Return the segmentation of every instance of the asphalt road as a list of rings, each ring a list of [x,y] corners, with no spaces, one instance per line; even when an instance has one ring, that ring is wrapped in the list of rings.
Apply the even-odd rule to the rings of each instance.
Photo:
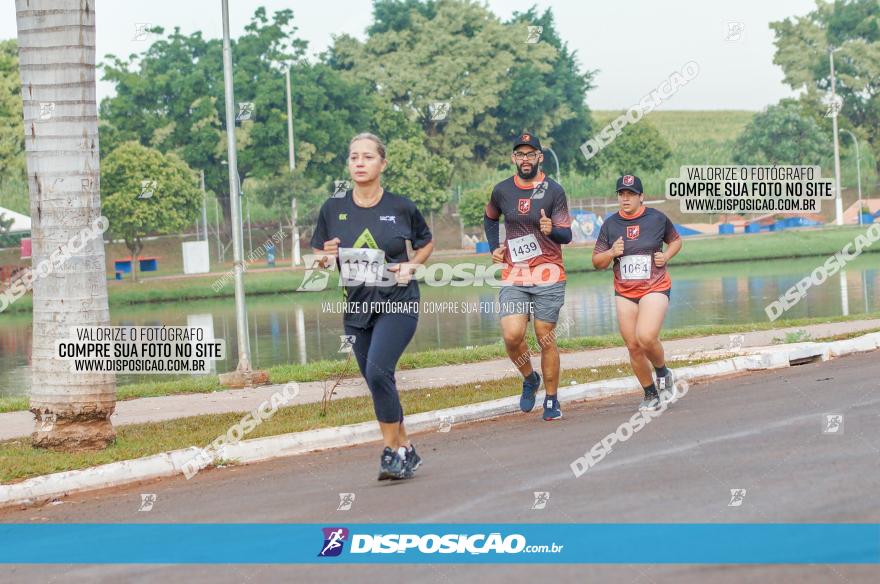
[[[278,522],[331,524],[391,522],[880,522],[880,351],[822,363],[734,377],[695,386],[675,406],[614,450],[581,478],[575,478],[568,465],[631,415],[640,398],[635,395],[566,407],[564,420],[545,424],[536,412],[415,436],[425,463],[414,480],[394,483],[375,481],[381,446],[372,444],[244,466],[204,471],[192,480],[173,478],[67,498],[59,505],[0,511],[0,522]],[[474,582],[516,582],[551,576],[555,581],[600,582],[859,582],[880,581],[879,566],[552,565],[416,566],[86,566],[61,566],[7,566],[0,570],[0,582],[193,582]],[[842,432],[823,433],[825,414],[843,414]],[[356,494],[351,511],[337,511],[339,492]],[[139,511],[142,493],[157,495],[150,512]],[[729,506],[732,488],[747,490],[741,506]],[[533,509],[536,490],[550,493],[545,509]],[[632,545],[675,545],[658,541]]]

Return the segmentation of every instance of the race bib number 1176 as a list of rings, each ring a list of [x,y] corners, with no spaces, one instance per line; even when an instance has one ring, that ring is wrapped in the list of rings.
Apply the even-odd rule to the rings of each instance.
[[[385,253],[382,249],[359,248],[339,248],[340,275],[345,285],[358,284],[373,284],[380,280],[385,268]]]

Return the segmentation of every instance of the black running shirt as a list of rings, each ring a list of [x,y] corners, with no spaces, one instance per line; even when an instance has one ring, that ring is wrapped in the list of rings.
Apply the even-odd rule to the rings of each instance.
[[[354,204],[352,191],[347,191],[343,196],[328,198],[321,207],[313,236],[310,243],[313,249],[323,249],[324,242],[339,237],[339,248],[370,248],[384,251],[386,264],[409,262],[406,241],[410,241],[414,249],[422,248],[432,240],[432,235],[424,218],[413,201],[403,196],[384,191],[379,203],[369,209]],[[368,305],[373,302],[379,303],[398,302],[418,302],[420,298],[418,283],[414,279],[406,286],[369,286],[362,284],[343,287],[347,304]],[[359,312],[344,312],[344,324],[364,328],[370,326],[374,314]]]

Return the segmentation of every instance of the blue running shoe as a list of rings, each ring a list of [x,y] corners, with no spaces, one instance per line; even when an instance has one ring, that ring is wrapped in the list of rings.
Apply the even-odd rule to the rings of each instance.
[[[385,447],[380,460],[380,472],[377,480],[398,480],[408,478],[413,475],[407,476],[405,463],[398,453],[393,450],[389,447]]]
[[[561,419],[562,415],[559,401],[556,395],[545,397],[543,408],[543,419],[546,421],[552,421]]]
[[[534,409],[536,398],[536,394],[541,384],[541,376],[535,371],[533,371],[536,381],[529,381],[527,377],[523,381],[522,388],[522,392],[520,400],[520,410],[527,413]]]
[[[415,471],[421,466],[422,460],[416,451],[414,445],[411,445],[410,449],[406,453],[404,462],[407,476],[412,476]]]

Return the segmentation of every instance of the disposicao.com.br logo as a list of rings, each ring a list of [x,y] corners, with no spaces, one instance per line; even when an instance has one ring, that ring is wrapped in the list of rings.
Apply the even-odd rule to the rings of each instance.
[[[324,542],[319,557],[338,556],[342,553],[345,540],[351,541],[349,554],[405,554],[411,552],[415,554],[469,554],[473,555],[488,554],[551,553],[561,553],[564,546],[555,542],[548,545],[529,545],[523,535],[514,533],[504,536],[500,532],[464,534],[458,533],[438,534],[434,533],[420,534],[391,533],[381,534],[349,533],[349,529],[337,527],[333,528],[322,528]]]

